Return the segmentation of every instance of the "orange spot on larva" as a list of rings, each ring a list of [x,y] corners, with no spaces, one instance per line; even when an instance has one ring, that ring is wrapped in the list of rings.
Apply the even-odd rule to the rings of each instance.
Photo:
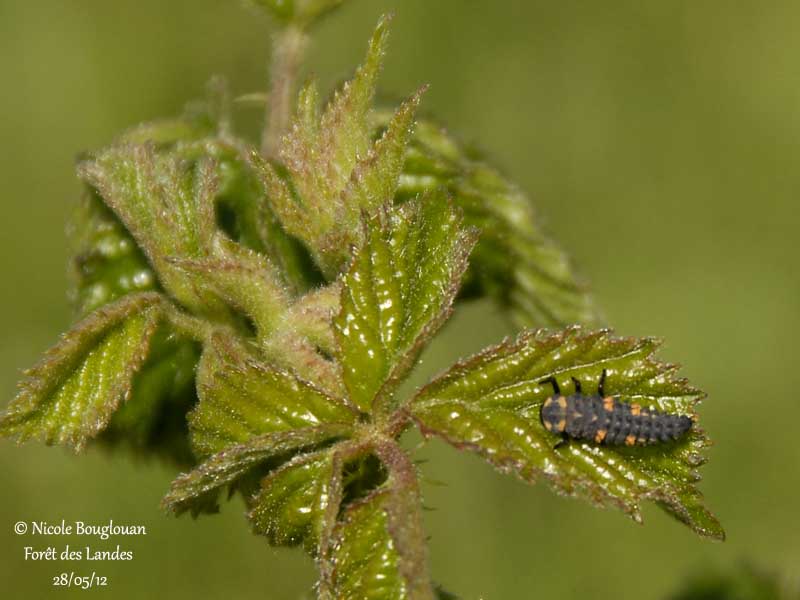
[[[632,435],[628,435],[625,439],[625,445],[629,446],[633,446],[636,442],[636,437]]]
[[[595,443],[602,443],[602,442],[605,438],[607,434],[607,430],[598,430],[596,434],[594,439]]]

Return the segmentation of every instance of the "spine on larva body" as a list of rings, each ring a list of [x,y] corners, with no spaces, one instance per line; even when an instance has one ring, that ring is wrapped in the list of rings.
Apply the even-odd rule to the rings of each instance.
[[[573,395],[567,399],[566,433],[571,437],[608,445],[643,445],[660,443],[678,439],[692,427],[693,422],[690,416],[667,414],[655,410],[644,408],[637,404],[624,402],[612,397],[588,396]]]

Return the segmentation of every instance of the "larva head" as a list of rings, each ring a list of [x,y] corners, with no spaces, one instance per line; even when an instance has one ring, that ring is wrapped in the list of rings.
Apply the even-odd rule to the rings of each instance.
[[[566,427],[567,399],[563,396],[555,396],[547,399],[543,404],[540,413],[540,418],[542,423],[547,430],[554,433],[563,433]]]

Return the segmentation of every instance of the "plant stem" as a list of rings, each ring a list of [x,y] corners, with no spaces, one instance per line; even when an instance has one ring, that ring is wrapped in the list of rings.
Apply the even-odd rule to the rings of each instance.
[[[307,42],[307,36],[298,26],[289,25],[274,36],[273,53],[270,75],[271,79],[270,91],[265,112],[265,121],[262,138],[261,151],[266,158],[273,158],[276,154],[281,137],[288,131],[291,117],[291,103],[296,79]]]
[[[408,587],[408,597],[420,600],[433,600],[434,596],[427,567],[427,544],[422,524],[421,509],[421,500],[417,472],[407,452],[395,440],[387,439],[376,444],[375,453],[389,472],[388,484],[393,488],[392,499],[387,513],[389,530],[396,550],[400,558],[398,568]]]

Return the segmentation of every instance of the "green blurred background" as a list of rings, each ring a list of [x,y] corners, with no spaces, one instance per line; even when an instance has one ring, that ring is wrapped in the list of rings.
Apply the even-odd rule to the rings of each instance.
[[[396,10],[390,53],[380,87],[390,101],[430,82],[423,109],[487,152],[490,159],[530,192],[551,233],[565,246],[592,282],[599,305],[620,334],[664,337],[663,358],[685,364],[684,373],[710,394],[700,414],[715,442],[701,488],[728,531],[727,543],[709,543],[649,505],[642,528],[616,512],[600,510],[500,476],[476,459],[433,442],[419,452],[423,465],[433,576],[465,599],[570,598],[665,598],[693,573],[751,563],[795,582],[800,571],[800,462],[797,334],[800,323],[800,282],[797,265],[800,121],[800,4],[792,1],[705,1],[355,0],[319,27],[306,65],[328,89],[344,78],[361,58],[370,31],[382,11]],[[0,397],[11,398],[20,369],[30,365],[67,325],[65,222],[80,192],[72,168],[77,151],[104,146],[122,127],[178,112],[184,102],[200,95],[211,74],[227,74],[237,94],[263,89],[269,45],[269,23],[234,0],[0,0],[0,180],[3,189]],[[108,576],[110,588],[88,593],[113,598],[302,598],[314,581],[314,565],[298,551],[272,549],[249,533],[238,499],[213,518],[175,519],[162,515],[157,504],[175,473],[170,466],[92,450],[79,458],[34,444],[18,448],[6,440],[0,443],[0,576],[3,598],[49,597],[53,575],[65,571]],[[131,563],[25,563],[22,546],[47,540],[13,535],[16,520],[62,520],[144,523],[149,536],[122,542],[136,552]],[[479,302],[465,307],[425,359],[418,380],[511,331],[494,307]],[[85,597],[87,592],[60,590],[61,597]]]

